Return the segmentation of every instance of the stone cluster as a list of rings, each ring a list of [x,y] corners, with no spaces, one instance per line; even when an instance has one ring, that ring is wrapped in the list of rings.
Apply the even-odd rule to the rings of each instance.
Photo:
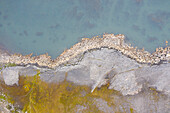
[[[132,46],[125,43],[124,40],[125,36],[121,34],[116,35],[112,34],[104,34],[102,38],[99,38],[98,36],[91,38],[83,38],[82,41],[76,44],[69,49],[64,51],[61,55],[56,58],[57,59],[52,60],[50,56],[47,55],[49,54],[45,54],[38,56],[30,57],[33,55],[31,54],[24,56],[20,55],[22,54],[15,54],[9,55],[4,53],[0,51],[0,62],[3,63],[7,63],[24,64],[22,65],[31,64],[37,64],[40,66],[45,66],[51,68],[55,68],[55,67],[67,62],[71,59],[76,57],[76,56],[85,52],[89,50],[95,49],[108,48],[117,50],[121,52],[124,54],[140,63],[144,63],[157,64],[162,60],[170,61],[170,47],[162,48],[158,48],[155,50],[157,51],[152,54],[148,52],[143,49],[137,49],[136,47],[132,47]]]
[[[154,53],[153,52],[151,56],[153,60],[154,59],[158,64],[161,60],[166,61],[170,61],[170,47],[162,48],[161,46],[160,48],[156,48],[156,51]]]

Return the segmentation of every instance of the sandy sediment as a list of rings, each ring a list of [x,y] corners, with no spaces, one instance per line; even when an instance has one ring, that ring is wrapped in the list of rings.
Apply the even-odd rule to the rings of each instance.
[[[0,63],[11,63],[27,65],[28,64],[37,64],[40,66],[45,66],[51,68],[55,68],[55,67],[67,62],[68,61],[73,58],[74,58],[78,55],[83,53],[89,50],[95,49],[99,49],[104,47],[106,48],[115,49],[123,53],[124,54],[140,63],[158,64],[162,60],[170,62],[170,47],[162,48],[163,47],[157,48],[156,47],[156,51],[153,53],[152,54],[148,52],[143,49],[137,49],[137,48],[127,44],[124,42],[125,36],[121,34],[116,35],[112,34],[104,34],[102,38],[99,38],[98,36],[91,38],[84,38],[78,43],[71,47],[70,49],[66,50],[59,56],[56,59],[52,60],[51,58],[47,53],[42,55],[32,57],[32,54],[31,54],[24,56],[20,54],[7,54],[6,52],[0,51]]]

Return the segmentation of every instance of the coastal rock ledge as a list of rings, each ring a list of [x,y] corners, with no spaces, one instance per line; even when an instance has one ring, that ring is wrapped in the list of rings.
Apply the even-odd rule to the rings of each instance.
[[[4,83],[11,86],[15,84],[19,85],[18,81],[20,76],[34,76],[37,72],[38,69],[40,72],[39,77],[40,75],[41,80],[45,81],[49,83],[58,83],[62,82],[66,80],[73,83],[77,85],[85,85],[91,87],[91,93],[101,87],[101,86],[108,85],[108,90],[113,89],[121,93],[117,97],[116,95],[115,101],[122,102],[123,108],[120,109],[129,109],[133,106],[133,111],[140,113],[146,113],[151,111],[158,113],[168,113],[170,104],[170,47],[156,49],[156,52],[152,53],[152,54],[144,50],[139,50],[129,45],[124,42],[124,35],[104,34],[102,39],[97,36],[90,39],[86,38],[83,38],[82,41],[76,44],[69,49],[63,52],[60,56],[53,60],[47,54],[38,56],[31,57],[31,55],[22,56],[21,54],[15,54],[11,55],[4,52],[0,51],[0,64],[2,67],[0,76],[0,80],[6,82]],[[108,104],[107,106],[107,102],[101,99],[96,99],[96,107],[103,110],[101,112],[111,113],[115,111]],[[14,63],[18,66],[11,67],[3,66],[9,63]]]
[[[163,48],[161,47],[156,49],[156,52],[152,53],[152,54],[142,49],[141,50],[133,47],[125,43],[124,40],[125,36],[121,34],[117,35],[111,34],[104,34],[102,38],[99,38],[98,36],[91,38],[83,38],[82,41],[76,44],[72,47],[69,49],[64,51],[60,56],[53,60],[51,58],[48,54],[44,54],[39,56],[30,57],[33,55],[31,54],[24,56],[20,55],[22,54],[13,54],[11,55],[0,51],[0,63],[13,63],[21,65],[34,64],[36,64],[40,66],[46,66],[44,67],[54,68],[63,64],[73,59],[78,56],[82,55],[86,52],[93,49],[98,49],[105,48],[114,49],[119,51],[123,54],[135,60],[140,63],[158,64],[162,61],[170,61],[170,47]]]

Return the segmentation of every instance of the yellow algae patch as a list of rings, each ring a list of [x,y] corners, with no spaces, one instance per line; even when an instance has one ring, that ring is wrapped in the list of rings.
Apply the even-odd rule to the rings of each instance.
[[[21,76],[19,82],[19,86],[7,86],[4,84],[0,84],[3,89],[3,91],[7,93],[12,99],[13,103],[18,103],[21,107],[23,112],[34,113],[73,113],[77,111],[77,106],[83,106],[86,108],[81,110],[83,111],[81,112],[88,113],[92,113],[97,112],[101,113],[104,111],[100,111],[96,106],[95,101],[96,98],[100,98],[106,101],[107,101],[108,105],[113,107],[113,108],[120,105],[119,103],[115,103],[113,98],[111,96],[112,94],[116,95],[120,95],[119,93],[113,90],[111,90],[107,89],[108,85],[104,86],[99,89],[96,89],[93,93],[89,92],[92,90],[87,86],[78,86],[64,80],[64,82],[60,83],[47,83],[41,80],[40,81],[39,73],[40,75],[39,71],[35,76]],[[67,77],[67,72],[66,75]]]

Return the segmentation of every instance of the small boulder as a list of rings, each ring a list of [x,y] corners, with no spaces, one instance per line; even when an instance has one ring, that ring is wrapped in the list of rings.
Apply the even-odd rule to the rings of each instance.
[[[8,67],[3,70],[1,74],[2,74],[5,84],[8,85],[13,86],[11,85],[17,84],[18,86],[19,76],[19,70],[23,67],[17,67],[19,66],[15,67]]]

